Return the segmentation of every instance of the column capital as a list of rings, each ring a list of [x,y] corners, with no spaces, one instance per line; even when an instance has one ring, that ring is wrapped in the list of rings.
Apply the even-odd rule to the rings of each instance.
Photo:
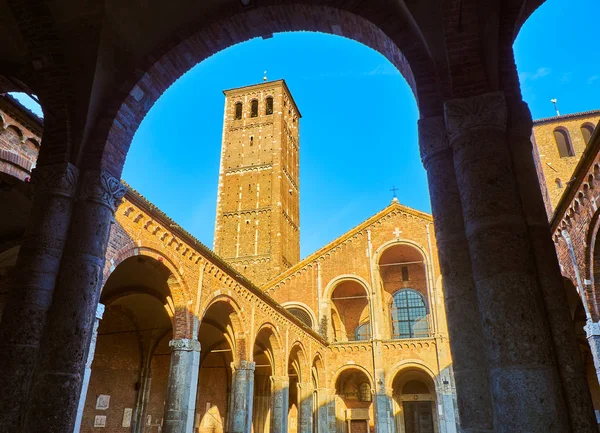
[[[421,159],[424,166],[426,166],[428,159],[434,155],[449,149],[450,148],[444,118],[441,116],[434,116],[436,117],[423,118],[418,120],[418,137]]]
[[[255,369],[256,363],[251,361],[241,360],[237,365],[235,362],[231,362],[230,366],[231,366],[232,371],[241,370],[249,370],[254,371]]]
[[[285,375],[283,376],[273,376],[274,375],[270,376],[270,378],[273,383],[278,383],[289,386],[289,377]]]
[[[108,208],[114,213],[125,194],[127,189],[119,180],[103,170],[92,170],[84,172],[81,189],[79,195],[79,199],[93,202],[104,206]]]
[[[600,322],[594,322],[590,319],[588,319],[586,324],[584,327],[584,329],[586,333],[586,337],[588,338],[593,337],[600,336]]]
[[[501,130],[506,130],[507,114],[506,102],[503,92],[492,92],[466,98],[453,99],[448,101],[444,104],[444,113],[446,126],[450,143],[466,133],[481,128]]]
[[[194,351],[199,353],[201,348],[200,342],[194,339],[174,339],[169,342],[169,346],[173,352],[178,351],[185,351],[190,352]]]
[[[61,196],[69,198],[74,195],[77,185],[79,174],[79,170],[72,164],[67,162],[43,166],[39,166],[33,169],[32,174],[32,182],[37,193]]]
[[[101,320],[105,311],[105,305],[101,303],[98,303],[95,316],[97,320]]]

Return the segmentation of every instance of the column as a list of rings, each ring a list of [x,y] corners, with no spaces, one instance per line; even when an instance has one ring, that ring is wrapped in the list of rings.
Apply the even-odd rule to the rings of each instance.
[[[427,173],[441,273],[443,278],[444,297],[457,392],[461,427],[467,431],[493,431],[493,414],[488,362],[484,348],[483,333],[479,304],[472,274],[471,263],[464,225],[460,198],[455,174],[453,157],[447,137],[444,120],[441,116],[419,119],[419,143],[422,160]]]
[[[314,387],[311,382],[306,382],[304,383],[298,383],[297,385],[298,393],[297,391],[298,399],[298,433],[313,433],[313,397]]]
[[[335,390],[326,388],[317,388],[318,407],[317,424],[316,429],[317,433],[331,433],[335,432],[336,428],[335,398]]]
[[[379,433],[392,433],[394,430],[394,422],[392,412],[391,389],[386,389],[385,387],[381,386],[374,395],[375,411],[374,417],[375,431]]]
[[[58,274],[72,214],[72,200],[77,186],[78,174],[77,168],[69,163],[35,167],[32,176],[32,182],[35,188],[29,224],[24,235],[14,272],[14,278],[4,306],[2,320],[0,324],[0,403],[0,431],[12,432],[17,428],[18,420],[23,416],[42,337]]]
[[[106,248],[115,210],[126,191],[120,181],[103,171],[88,171],[83,175],[63,256],[45,331],[42,341],[26,414],[23,421],[22,433],[58,433],[71,432],[74,427],[86,360],[91,339],[102,279]]]
[[[173,339],[169,344],[172,350],[164,417],[163,429],[164,433],[192,433],[193,429],[200,358],[200,343],[194,339]]]
[[[96,347],[99,323],[103,316],[105,308],[104,304],[98,304],[96,312],[96,319],[93,326],[92,337],[88,352],[87,360],[85,366],[83,382],[78,405],[74,430],[74,433],[79,433],[86,400],[92,369],[91,369],[95,353]]]
[[[506,127],[507,110],[503,94],[498,92],[447,101],[444,108],[447,131],[453,153],[454,165],[478,302],[480,309],[485,349],[489,365],[496,428],[509,432],[525,431],[531,433],[570,432],[569,417],[560,382],[540,289],[537,282],[532,250],[511,165],[511,158],[507,144]]]
[[[600,384],[600,322],[595,323],[589,318],[584,328],[586,332],[586,336],[590,347],[598,381]]]
[[[289,395],[289,376],[271,376],[271,396],[272,400],[271,413],[271,426],[270,433],[288,433],[288,427]]]
[[[537,269],[537,280],[542,293],[564,393],[570,415],[571,424],[574,432],[585,431],[596,428],[596,421],[593,415],[591,398],[587,381],[568,307],[567,296],[565,291],[554,244],[552,239],[547,215],[540,188],[537,172],[534,161],[531,137],[533,124],[527,104],[519,100],[512,100],[509,105],[508,118],[509,146],[517,186]]]
[[[241,361],[238,366],[232,363],[232,393],[228,424],[230,433],[251,433],[252,429],[252,418],[253,402],[255,362]]]

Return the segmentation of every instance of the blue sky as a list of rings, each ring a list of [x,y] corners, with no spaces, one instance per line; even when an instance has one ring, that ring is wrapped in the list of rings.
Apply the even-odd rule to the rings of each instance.
[[[208,246],[212,246],[215,213],[224,101],[222,90],[260,82],[266,69],[269,80],[285,78],[303,116],[300,126],[301,255],[306,256],[388,205],[392,197],[390,190],[395,184],[400,203],[430,213],[426,176],[419,158],[416,132],[417,108],[410,89],[396,69],[380,54],[356,42],[336,36],[303,32],[279,34],[268,40],[257,39],[229,48],[199,64],[169,88],[147,115],[134,138],[123,173],[125,180]],[[515,53],[525,101],[529,103],[535,119],[555,115],[550,99],[557,98],[561,114],[600,108],[600,64],[594,18],[600,15],[600,3],[596,0],[549,0],[525,24],[515,44]]]

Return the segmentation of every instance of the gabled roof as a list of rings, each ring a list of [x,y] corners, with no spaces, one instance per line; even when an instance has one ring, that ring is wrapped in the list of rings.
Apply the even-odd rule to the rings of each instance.
[[[342,235],[308,256],[288,269],[266,283],[262,287],[263,290],[270,288],[280,281],[291,275],[319,257],[323,255],[328,251],[336,247],[385,216],[394,211],[399,210],[405,213],[410,214],[428,221],[433,222],[433,218],[431,214],[419,211],[403,205],[396,201],[392,201],[388,206]]]

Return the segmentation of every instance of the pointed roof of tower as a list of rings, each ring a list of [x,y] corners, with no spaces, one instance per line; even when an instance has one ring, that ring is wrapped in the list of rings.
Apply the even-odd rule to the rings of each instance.
[[[294,273],[301,269],[308,264],[344,242],[387,215],[395,211],[400,211],[404,213],[418,217],[433,223],[433,219],[432,215],[409,207],[401,204],[395,196],[389,205],[377,213],[356,226],[308,256],[296,264],[261,286],[262,290],[267,290]]]

